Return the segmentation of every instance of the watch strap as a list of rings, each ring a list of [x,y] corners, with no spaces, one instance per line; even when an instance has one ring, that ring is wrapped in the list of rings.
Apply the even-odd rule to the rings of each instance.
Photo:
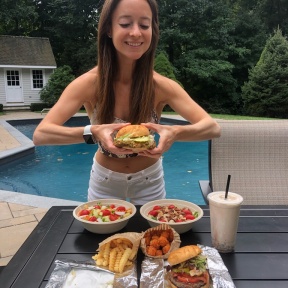
[[[86,143],[89,144],[97,144],[98,142],[93,135],[91,131],[91,126],[93,125],[88,125],[84,127],[83,137]]]

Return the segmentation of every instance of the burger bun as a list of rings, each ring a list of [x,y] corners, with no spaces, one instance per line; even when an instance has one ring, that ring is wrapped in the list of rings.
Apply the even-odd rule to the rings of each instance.
[[[167,260],[168,260],[169,264],[173,266],[185,261],[198,255],[202,253],[202,250],[196,245],[188,245],[175,250],[171,252]]]
[[[116,147],[123,148],[131,150],[135,153],[155,148],[156,147],[156,143],[153,135],[150,135],[150,132],[148,128],[143,125],[127,125],[120,129],[117,133],[115,137],[113,142]]]
[[[122,128],[117,132],[116,137],[117,138],[121,137],[128,134],[130,138],[134,138],[143,136],[147,136],[150,134],[148,128],[142,125],[129,125]]]

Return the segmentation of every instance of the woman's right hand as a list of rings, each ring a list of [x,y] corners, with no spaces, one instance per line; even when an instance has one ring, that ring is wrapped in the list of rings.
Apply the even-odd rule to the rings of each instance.
[[[101,142],[101,146],[106,150],[114,154],[132,154],[135,153],[131,150],[123,148],[119,148],[117,147],[113,144],[113,140],[115,136],[118,131],[119,130],[124,127],[131,124],[132,123],[111,123],[113,124],[109,124],[93,125],[91,127],[91,131],[94,137],[97,141]]]

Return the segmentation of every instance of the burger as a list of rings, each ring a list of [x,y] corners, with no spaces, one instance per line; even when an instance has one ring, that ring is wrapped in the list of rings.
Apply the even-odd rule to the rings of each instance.
[[[190,245],[182,247],[171,252],[167,260],[169,264],[167,267],[167,273],[168,281],[173,288],[208,288],[210,284],[210,277],[207,268],[206,269],[207,260],[206,256],[202,255],[202,249],[195,245]]]
[[[142,125],[129,125],[120,129],[117,133],[113,141],[115,146],[121,148],[129,149],[136,153],[140,152],[141,151],[152,149],[156,147],[156,143],[153,135],[151,135],[148,128]]]

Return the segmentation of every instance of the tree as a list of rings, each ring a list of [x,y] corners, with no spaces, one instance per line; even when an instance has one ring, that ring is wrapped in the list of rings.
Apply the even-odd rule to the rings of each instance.
[[[97,1],[91,0],[80,1],[78,0],[45,0],[41,1],[37,1],[36,5],[40,20],[39,29],[34,31],[32,36],[43,37],[48,37],[50,40],[56,60],[58,66],[69,65],[72,69],[76,77],[96,65],[96,56],[97,52],[96,45],[96,30],[98,21],[99,13],[97,9],[99,4]]]
[[[245,110],[249,115],[282,118],[288,118],[288,58],[288,41],[282,34],[281,30],[277,29],[272,36],[268,39],[263,51],[257,64],[249,72],[249,80],[244,84],[242,89],[243,93],[242,94]]]
[[[74,75],[72,74],[72,70],[69,66],[65,65],[56,69],[55,70],[49,79],[48,82],[43,88],[40,93],[40,97],[42,101],[50,105],[54,105],[58,100],[67,85],[75,79]]]
[[[243,49],[236,46],[234,39],[231,35],[234,30],[235,21],[229,7],[221,0],[209,0],[205,1],[199,0],[191,1],[187,0],[175,1],[160,1],[160,23],[164,23],[161,27],[160,48],[168,53],[169,60],[176,69],[176,76],[181,82],[189,94],[206,109],[211,112],[226,113],[236,109],[234,106],[236,96],[237,82],[232,75],[234,66],[228,59],[232,55],[243,53]]]
[[[177,82],[177,80],[174,73],[172,64],[169,61],[164,52],[160,52],[155,59],[155,62],[154,67],[155,71],[162,75],[167,77]]]
[[[272,32],[279,27],[282,31],[283,35],[287,35],[288,33],[288,16],[287,18],[288,10],[288,1],[286,0],[260,0],[262,1],[257,1],[257,10],[258,14],[261,18],[261,19],[271,33]]]
[[[19,35],[28,36],[30,32],[36,28],[38,19],[38,15],[35,8],[34,0],[0,0],[0,35]]]
[[[155,62],[154,67],[155,71],[162,75],[171,79],[177,82],[178,84],[182,86],[182,84],[177,80],[173,71],[173,67],[166,56],[164,52],[160,52],[155,59]],[[166,111],[170,111],[172,110],[171,107],[166,106],[164,109]]]

